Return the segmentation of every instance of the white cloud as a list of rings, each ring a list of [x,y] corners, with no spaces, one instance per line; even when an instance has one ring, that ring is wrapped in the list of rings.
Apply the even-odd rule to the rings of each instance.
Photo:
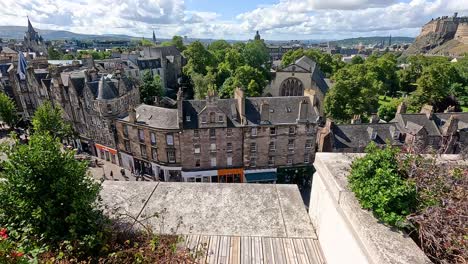
[[[152,29],[156,30],[157,37],[170,37],[175,34],[197,37],[240,39],[251,38],[256,30],[260,30],[263,37],[267,39],[287,39],[336,38],[364,35],[415,35],[423,24],[433,17],[452,14],[453,12],[468,13],[468,0],[398,0],[279,0],[276,4],[260,6],[250,11],[240,14],[233,20],[224,20],[222,14],[200,10],[187,10],[183,0],[17,0],[2,0],[2,6],[9,6],[0,10],[0,25],[26,25],[26,16],[29,15],[34,25],[42,29],[61,29],[81,33],[106,34],[127,34],[135,36],[150,36]]]

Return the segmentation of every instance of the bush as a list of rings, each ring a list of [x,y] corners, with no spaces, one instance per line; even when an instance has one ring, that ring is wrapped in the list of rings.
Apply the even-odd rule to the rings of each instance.
[[[0,182],[0,226],[9,228],[16,233],[15,237],[27,246],[33,244],[46,244],[53,247],[65,240],[72,241],[79,241],[79,247],[85,250],[95,248],[101,244],[103,221],[102,213],[96,207],[100,186],[87,175],[87,164],[75,160],[73,151],[62,151],[60,143],[48,133],[43,134],[37,133],[32,135],[27,145],[16,144],[6,151],[7,160],[2,163],[4,170],[0,177],[5,179]]]
[[[399,163],[397,157],[399,150],[390,146],[380,150],[375,144],[370,144],[366,149],[367,155],[354,161],[351,167],[351,172],[349,178],[349,186],[364,209],[371,210],[378,219],[387,224],[394,226],[402,227],[408,225],[406,218],[409,214],[413,212],[416,205],[416,190],[415,185],[412,181],[408,181],[404,172],[399,167]]]

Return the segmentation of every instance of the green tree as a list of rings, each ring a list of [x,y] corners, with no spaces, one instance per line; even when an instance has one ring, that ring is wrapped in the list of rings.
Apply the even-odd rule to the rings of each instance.
[[[262,41],[256,40],[257,41],[252,41],[247,43],[242,51],[242,55],[244,60],[246,64],[254,68],[258,69],[262,68],[269,69],[269,55],[268,50],[266,46]]]
[[[64,60],[74,60],[74,56],[71,54],[64,54],[62,58]]]
[[[216,78],[215,74],[210,70],[206,76],[202,75],[198,73],[196,73],[192,74],[191,78],[194,86],[194,95],[195,99],[205,99],[207,94],[208,90],[211,89],[215,91],[217,90],[215,86]]]
[[[7,124],[10,128],[14,128],[16,123],[17,123],[17,111],[16,106],[14,102],[9,96],[2,92],[0,92],[0,120],[1,120]]]
[[[208,51],[210,51],[212,53],[217,64],[221,63],[221,62],[225,61],[226,51],[230,49],[232,47],[231,46],[227,41],[223,40],[217,40],[213,42],[208,46]]]
[[[198,73],[206,76],[207,71],[207,67],[212,67],[214,64],[214,58],[212,54],[206,49],[200,41],[196,41],[187,46],[187,49],[182,54],[188,59],[187,64],[183,68],[183,73],[190,77],[194,73]]]
[[[284,68],[285,67],[293,63],[304,55],[304,50],[302,49],[298,49],[296,50],[290,50],[287,52],[282,56],[281,64]]]
[[[360,56],[356,55],[357,56],[352,57],[350,64],[351,62],[351,65],[362,64],[366,61]]]
[[[183,52],[186,48],[183,42],[183,38],[180,36],[175,35],[174,37],[173,35],[172,41],[171,41],[174,46],[181,52]]]
[[[48,59],[53,60],[60,60],[62,58],[63,54],[63,53],[59,51],[52,47],[49,47],[48,50]]]
[[[349,179],[349,186],[364,209],[371,210],[377,218],[390,225],[402,227],[407,224],[406,216],[413,212],[417,204],[417,197],[416,188],[414,183],[406,180],[406,176],[399,167],[399,163],[397,157],[399,150],[390,146],[380,150],[373,142],[366,149],[367,154],[362,158],[356,159],[352,164]]]
[[[266,84],[266,81],[262,73],[258,70],[248,65],[243,65],[245,66],[238,67],[235,72],[234,75],[228,78],[223,85],[220,93],[223,98],[232,98],[235,88],[241,87],[244,88],[246,96],[254,97],[255,96],[260,96]]]
[[[154,78],[149,70],[144,70],[142,79],[143,83],[140,87],[140,97],[142,102],[146,104],[153,104],[155,97],[160,97],[164,96],[164,91],[161,79],[159,75],[154,75]]]
[[[380,105],[378,109],[378,113],[379,117],[388,122],[389,121],[393,119],[395,117],[397,109],[399,105],[403,100],[402,98],[393,98],[388,102],[384,103]]]
[[[0,175],[4,180],[0,180],[0,225],[18,233],[23,237],[22,242],[26,246],[34,241],[54,247],[64,240],[80,242],[73,245],[82,246],[82,250],[101,247],[101,234],[103,219],[102,213],[96,209],[100,187],[87,173],[87,164],[76,160],[73,151],[62,151],[60,142],[48,133],[40,133],[36,131],[31,137],[27,145],[17,143],[5,150],[7,158],[0,164],[3,169]]]
[[[442,111],[446,109],[438,109],[437,105],[447,98],[449,95],[450,88],[459,78],[458,73],[453,66],[447,63],[436,63],[424,68],[423,72],[417,81],[417,87],[416,91],[412,95],[412,102],[420,106],[424,104],[429,104],[435,106],[435,111]]]
[[[334,76],[335,82],[334,86],[329,90],[325,98],[324,109],[327,115],[340,122],[347,122],[355,115],[362,115],[365,117],[377,111],[378,105],[378,95],[383,83],[378,81],[374,73],[370,71],[364,64],[355,64],[340,70]]]
[[[380,57],[370,56],[365,62],[371,72],[372,70],[376,75],[378,80],[383,83],[383,91],[381,91],[387,95],[396,96],[399,89],[399,82],[397,72],[398,70],[396,57],[392,53],[387,53]]]
[[[40,105],[36,110],[32,119],[32,122],[35,133],[50,134],[54,138],[58,138],[62,139],[72,135],[72,130],[71,126],[64,121],[62,117],[63,113],[62,109],[58,107],[47,101]]]
[[[143,39],[141,39],[139,43],[140,46],[148,47],[152,47],[155,46],[155,42],[154,44],[151,40]]]

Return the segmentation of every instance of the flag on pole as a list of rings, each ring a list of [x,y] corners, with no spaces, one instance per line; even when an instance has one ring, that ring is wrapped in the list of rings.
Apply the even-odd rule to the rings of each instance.
[[[23,54],[23,52],[19,52],[18,61],[17,73],[19,76],[20,80],[25,80],[26,78],[26,72],[27,62]]]

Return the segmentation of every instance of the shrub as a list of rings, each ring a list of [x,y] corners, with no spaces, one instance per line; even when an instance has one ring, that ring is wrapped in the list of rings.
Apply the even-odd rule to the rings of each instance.
[[[5,179],[0,182],[0,226],[6,227],[16,232],[15,238],[27,244],[43,243],[54,247],[64,240],[79,241],[79,246],[84,249],[94,248],[100,244],[103,219],[102,214],[96,207],[100,186],[87,175],[87,164],[75,160],[73,151],[62,151],[58,139],[54,139],[49,133],[42,134],[37,133],[32,135],[27,145],[16,144],[6,151],[7,160],[2,163],[4,170],[0,176]]]
[[[378,219],[387,224],[394,226],[402,227],[407,225],[406,216],[413,212],[417,200],[415,184],[411,181],[407,180],[404,171],[400,170],[397,157],[399,150],[389,146],[383,149],[379,149],[375,144],[370,144],[366,149],[367,155],[354,161],[351,167],[351,172],[349,178],[349,186],[364,209],[371,210]]]

